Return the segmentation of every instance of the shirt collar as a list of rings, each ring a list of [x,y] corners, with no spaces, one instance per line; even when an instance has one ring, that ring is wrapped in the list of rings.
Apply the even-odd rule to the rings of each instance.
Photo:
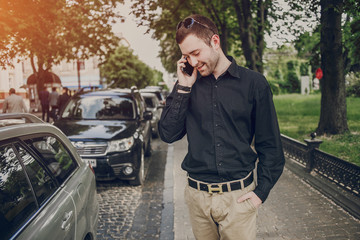
[[[226,74],[228,72],[231,76],[235,77],[240,78],[240,74],[238,66],[235,60],[232,56],[227,56],[228,60],[232,62],[231,63],[227,70],[222,74],[220,75],[222,76]],[[201,78],[205,78],[207,77],[202,77],[201,74],[198,73],[197,76],[197,80],[199,80]]]
[[[226,72],[230,72],[228,73],[234,77],[240,78],[240,75],[239,68],[234,58],[230,56],[227,56],[228,60],[232,62],[231,63],[229,67]]]

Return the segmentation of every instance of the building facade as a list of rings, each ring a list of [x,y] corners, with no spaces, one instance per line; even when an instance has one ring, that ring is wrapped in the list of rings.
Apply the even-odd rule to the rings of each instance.
[[[61,83],[53,86],[58,88],[59,94],[62,87],[67,87],[73,92],[77,91],[79,88],[90,87],[101,88],[102,86],[98,64],[98,60],[95,58],[89,58],[91,59],[80,61],[69,61],[71,62],[64,61],[52,68],[52,72],[60,78]],[[33,90],[37,88],[29,85],[27,79],[33,74],[33,70],[31,66],[30,59],[18,62],[14,60],[13,67],[8,67],[5,69],[0,69],[0,111],[2,111],[2,105],[4,100],[9,94],[9,89],[14,88],[17,94],[23,97],[27,106],[30,111],[38,111],[39,109],[31,104],[37,96],[37,93]],[[49,90],[50,92],[52,86],[48,85]]]

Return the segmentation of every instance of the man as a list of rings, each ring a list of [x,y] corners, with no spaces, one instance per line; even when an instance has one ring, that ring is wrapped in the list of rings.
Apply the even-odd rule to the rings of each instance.
[[[17,113],[28,112],[27,108],[23,99],[21,96],[16,95],[16,91],[14,88],[10,88],[9,93],[10,95],[4,100],[3,105],[3,113]]]
[[[51,108],[50,114],[54,121],[56,119],[58,106],[57,104],[58,104],[59,93],[56,91],[56,87],[52,87],[52,91],[49,95],[49,104]]]
[[[176,39],[183,56],[177,63],[177,70],[178,80],[172,92],[167,99],[159,125],[159,130],[162,140],[170,143],[178,140],[187,134],[188,146],[188,152],[182,164],[182,168],[188,172],[188,184],[185,190],[185,198],[189,208],[190,218],[195,237],[200,240],[225,239],[256,239],[256,223],[257,209],[266,199],[271,189],[277,181],[282,172],[284,164],[284,157],[281,144],[278,123],[272,99],[272,95],[269,85],[266,80],[261,74],[242,67],[238,66],[233,58],[225,56],[220,46],[220,40],[217,28],[211,20],[200,15],[192,15],[179,23],[177,28]],[[190,76],[182,71],[187,60],[194,68]],[[250,146],[253,141],[255,150]]]
[[[68,93],[68,89],[69,88],[65,87],[62,89],[62,93],[59,97],[58,102],[58,111],[60,112],[65,106],[67,102],[70,97]]]
[[[47,87],[44,87],[42,91],[40,91],[39,96],[40,101],[42,109],[42,120],[45,121],[45,113],[46,115],[46,122],[49,122],[49,90],[48,92]]]

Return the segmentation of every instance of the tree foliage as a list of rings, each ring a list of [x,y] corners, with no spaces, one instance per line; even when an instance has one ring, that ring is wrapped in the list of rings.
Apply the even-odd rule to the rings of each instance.
[[[321,66],[320,45],[320,24],[312,33],[310,32],[305,32],[298,37],[294,42],[294,46],[297,51],[299,57],[308,61],[310,66],[311,66],[311,72],[313,73],[313,77],[315,77],[315,70]]]
[[[322,95],[321,102],[321,111],[320,118],[317,130],[318,134],[340,134],[348,131],[346,115],[346,102],[345,75],[350,71],[356,71],[356,67],[359,63],[359,58],[357,54],[360,42],[359,38],[360,34],[358,25],[359,21],[360,3],[355,0],[306,0],[302,1],[296,0],[287,0],[293,9],[302,10],[315,16],[319,23],[319,27],[320,39],[314,38],[309,35],[302,35],[297,41],[300,54],[305,52],[300,46],[305,42],[309,42],[308,46],[313,46],[306,51],[312,49],[317,49],[316,54],[310,53],[315,60],[320,54],[320,65],[324,73],[324,75],[320,82]]]
[[[137,86],[137,88],[143,88],[148,85],[154,85],[159,79],[158,73],[155,73],[151,68],[141,61],[138,57],[134,55],[132,50],[125,46],[119,46],[113,54],[111,54],[100,68],[101,76],[106,79],[106,82],[110,88],[129,88],[133,86]]]
[[[152,0],[132,0],[133,4],[132,8],[132,12],[139,20],[139,25],[149,26],[149,32],[153,32],[153,37],[160,41],[161,50],[160,55],[161,60],[166,70],[172,73],[176,73],[176,61],[181,57],[181,53],[175,41],[175,37],[176,27],[179,21],[192,14],[197,13],[207,16],[214,21],[218,28],[222,46],[225,53],[229,52],[234,53],[236,58],[242,54],[245,56],[246,66],[256,71],[263,72],[263,51],[265,46],[264,37],[265,32],[270,30],[269,17],[275,18],[276,1],[264,0],[258,0],[254,1],[246,0],[190,0],[192,1],[179,0],[158,1]]]
[[[112,31],[111,23],[115,18],[120,17],[114,10],[116,4],[124,0],[15,0],[0,0],[0,27],[5,30],[0,32],[0,66],[4,67],[11,64],[12,60],[18,58],[30,58],[34,73],[38,74],[38,87],[42,87],[44,81],[42,72],[49,71],[54,64],[59,64],[62,60],[87,59],[92,56],[99,56],[101,60],[117,46],[119,40]]]

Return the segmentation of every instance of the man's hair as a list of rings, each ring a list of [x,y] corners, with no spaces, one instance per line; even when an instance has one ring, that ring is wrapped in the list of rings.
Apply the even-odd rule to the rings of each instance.
[[[213,21],[206,17],[198,14],[194,14],[187,17],[182,21],[178,24],[181,24],[177,30],[176,33],[176,43],[181,44],[186,37],[191,34],[195,35],[198,38],[204,40],[205,43],[210,46],[211,42],[211,39],[214,34],[218,34],[218,30],[216,26],[213,22]],[[188,18],[193,18],[195,21],[191,27],[187,28],[184,25],[183,21]]]
[[[10,88],[9,91],[10,94],[15,94],[16,92],[17,91],[13,88]]]

